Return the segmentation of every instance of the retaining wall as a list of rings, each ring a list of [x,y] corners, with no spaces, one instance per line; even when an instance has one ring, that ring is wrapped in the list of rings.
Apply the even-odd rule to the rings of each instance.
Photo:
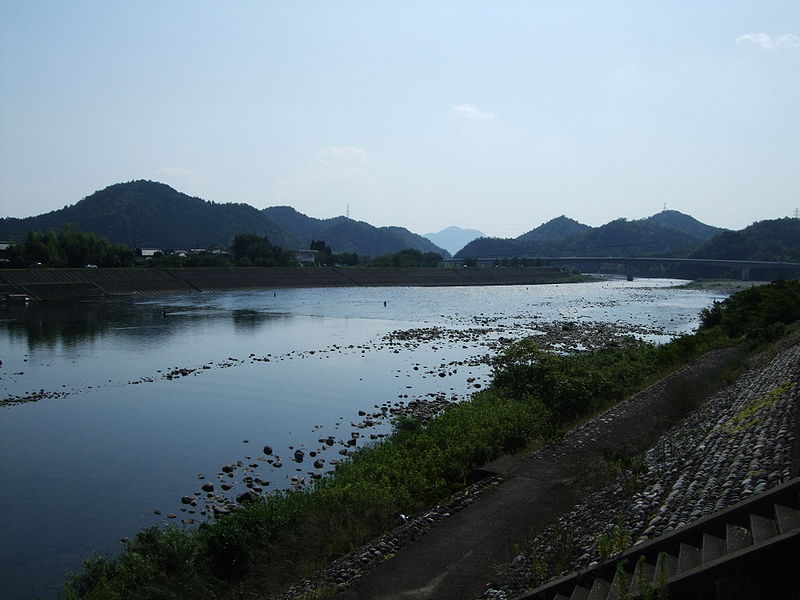
[[[405,286],[526,285],[567,281],[568,277],[554,267],[510,268],[332,268],[218,268],[150,269],[38,269],[0,270],[0,294],[19,293],[41,300],[75,299],[108,295],[189,293],[199,291],[223,291],[227,290],[320,287]]]

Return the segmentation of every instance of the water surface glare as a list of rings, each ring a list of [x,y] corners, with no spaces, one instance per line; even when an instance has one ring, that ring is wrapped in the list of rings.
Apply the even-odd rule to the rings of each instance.
[[[475,358],[496,352],[495,340],[529,335],[536,324],[561,321],[626,324],[648,329],[647,338],[659,340],[695,329],[699,310],[722,296],[718,293],[677,288],[673,280],[610,281],[540,286],[306,289],[119,298],[57,305],[38,304],[0,309],[0,391],[3,399],[38,399],[0,407],[0,589],[6,599],[56,598],[67,572],[79,569],[81,560],[94,551],[112,554],[120,548],[120,539],[150,524],[202,517],[182,511],[181,497],[196,493],[204,482],[220,483],[220,466],[242,460],[244,469],[270,482],[266,490],[289,487],[292,476],[309,479],[312,465],[291,461],[294,449],[319,452],[328,469],[342,445],[325,450],[317,440],[331,435],[342,443],[358,432],[358,447],[391,430],[387,419],[360,430],[358,411],[380,411],[380,406],[435,395],[461,399],[488,381],[489,368]],[[389,332],[436,328],[482,331],[455,339],[441,336],[413,343],[390,345],[384,338]],[[282,457],[283,467],[277,470],[261,459],[267,443]],[[243,490],[241,473],[231,480],[234,492]]]

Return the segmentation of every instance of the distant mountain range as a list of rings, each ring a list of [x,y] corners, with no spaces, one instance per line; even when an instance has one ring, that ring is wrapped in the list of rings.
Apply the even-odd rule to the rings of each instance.
[[[141,180],[112,185],[62,209],[29,218],[0,218],[0,240],[21,240],[28,230],[42,231],[59,230],[71,222],[80,230],[91,232],[112,242],[125,244],[132,248],[206,248],[213,244],[223,247],[229,246],[234,236],[240,233],[254,233],[267,238],[272,243],[288,249],[308,249],[312,240],[323,240],[336,253],[347,252],[370,256],[388,254],[411,248],[423,252],[435,252],[449,258],[449,253],[423,237],[400,227],[375,227],[367,223],[340,217],[322,220],[309,217],[289,207],[275,207],[259,210],[247,204],[219,203],[210,202],[181,193],[162,183]]]
[[[422,235],[438,246],[443,248],[454,254],[471,241],[480,237],[485,237],[484,233],[480,231],[472,229],[463,229],[456,226],[450,226],[436,233],[427,233]]]
[[[471,242],[456,254],[457,258],[475,257],[538,256],[671,256],[677,253],[687,253],[707,240],[725,230],[701,223],[692,217],[676,211],[664,211],[647,218],[633,221],[617,219],[599,227],[591,227],[564,216],[557,217],[514,239],[490,238],[481,238]]]
[[[728,231],[702,223],[690,216],[673,210],[666,210],[640,220],[617,219],[599,227],[591,227],[565,216],[553,219],[513,239],[484,237],[480,231],[449,227],[435,234],[421,236],[401,227],[378,227],[344,217],[317,219],[303,214],[288,206],[278,206],[259,210],[246,204],[216,203],[189,196],[161,183],[140,180],[112,185],[62,209],[33,217],[0,219],[0,240],[22,240],[28,230],[40,231],[59,230],[71,222],[76,228],[134,248],[206,248],[212,245],[227,247],[237,233],[255,233],[286,249],[306,249],[313,240],[322,240],[336,253],[347,252],[367,256],[378,256],[412,248],[424,253],[435,252],[447,258],[454,249],[456,258],[576,256],[661,256],[763,260],[800,261],[800,220],[788,218],[758,222],[740,231]]]

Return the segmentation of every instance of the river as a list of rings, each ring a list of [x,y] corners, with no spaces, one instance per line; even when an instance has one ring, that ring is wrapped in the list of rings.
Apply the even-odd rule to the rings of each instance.
[[[387,417],[413,400],[460,400],[489,382],[490,367],[482,360],[513,338],[571,330],[578,336],[558,343],[565,350],[583,345],[590,330],[595,339],[630,332],[657,342],[697,328],[699,311],[723,295],[718,292],[682,289],[675,280],[608,281],[540,286],[300,289],[113,298],[98,301],[1,307],[0,312],[0,392],[0,588],[5,599],[56,598],[68,572],[80,569],[81,560],[94,551],[113,555],[126,537],[155,522],[181,525],[204,519],[202,501],[196,507],[180,502],[184,496],[200,499],[202,483],[230,484],[229,498],[244,490],[244,476],[258,478],[265,493],[312,480],[341,458],[340,450],[371,444],[392,429]],[[302,463],[292,460],[297,449],[306,455]],[[221,471],[223,465],[236,467],[231,477]],[[319,441],[331,437],[337,442],[330,448]],[[324,469],[312,466],[314,458],[325,462]]]

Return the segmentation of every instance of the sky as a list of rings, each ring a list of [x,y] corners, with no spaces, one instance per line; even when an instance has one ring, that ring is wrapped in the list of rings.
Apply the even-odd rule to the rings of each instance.
[[[712,225],[738,230],[758,220],[792,216],[800,204],[800,3],[796,0],[542,1],[360,1],[0,0],[0,217],[25,217],[59,209],[114,183],[143,179],[163,182],[184,193],[215,202],[243,202],[259,208],[286,204],[316,219],[345,215],[379,226],[398,225],[424,235],[452,225],[512,238],[562,214],[594,227],[617,218],[639,219],[672,208]]]

